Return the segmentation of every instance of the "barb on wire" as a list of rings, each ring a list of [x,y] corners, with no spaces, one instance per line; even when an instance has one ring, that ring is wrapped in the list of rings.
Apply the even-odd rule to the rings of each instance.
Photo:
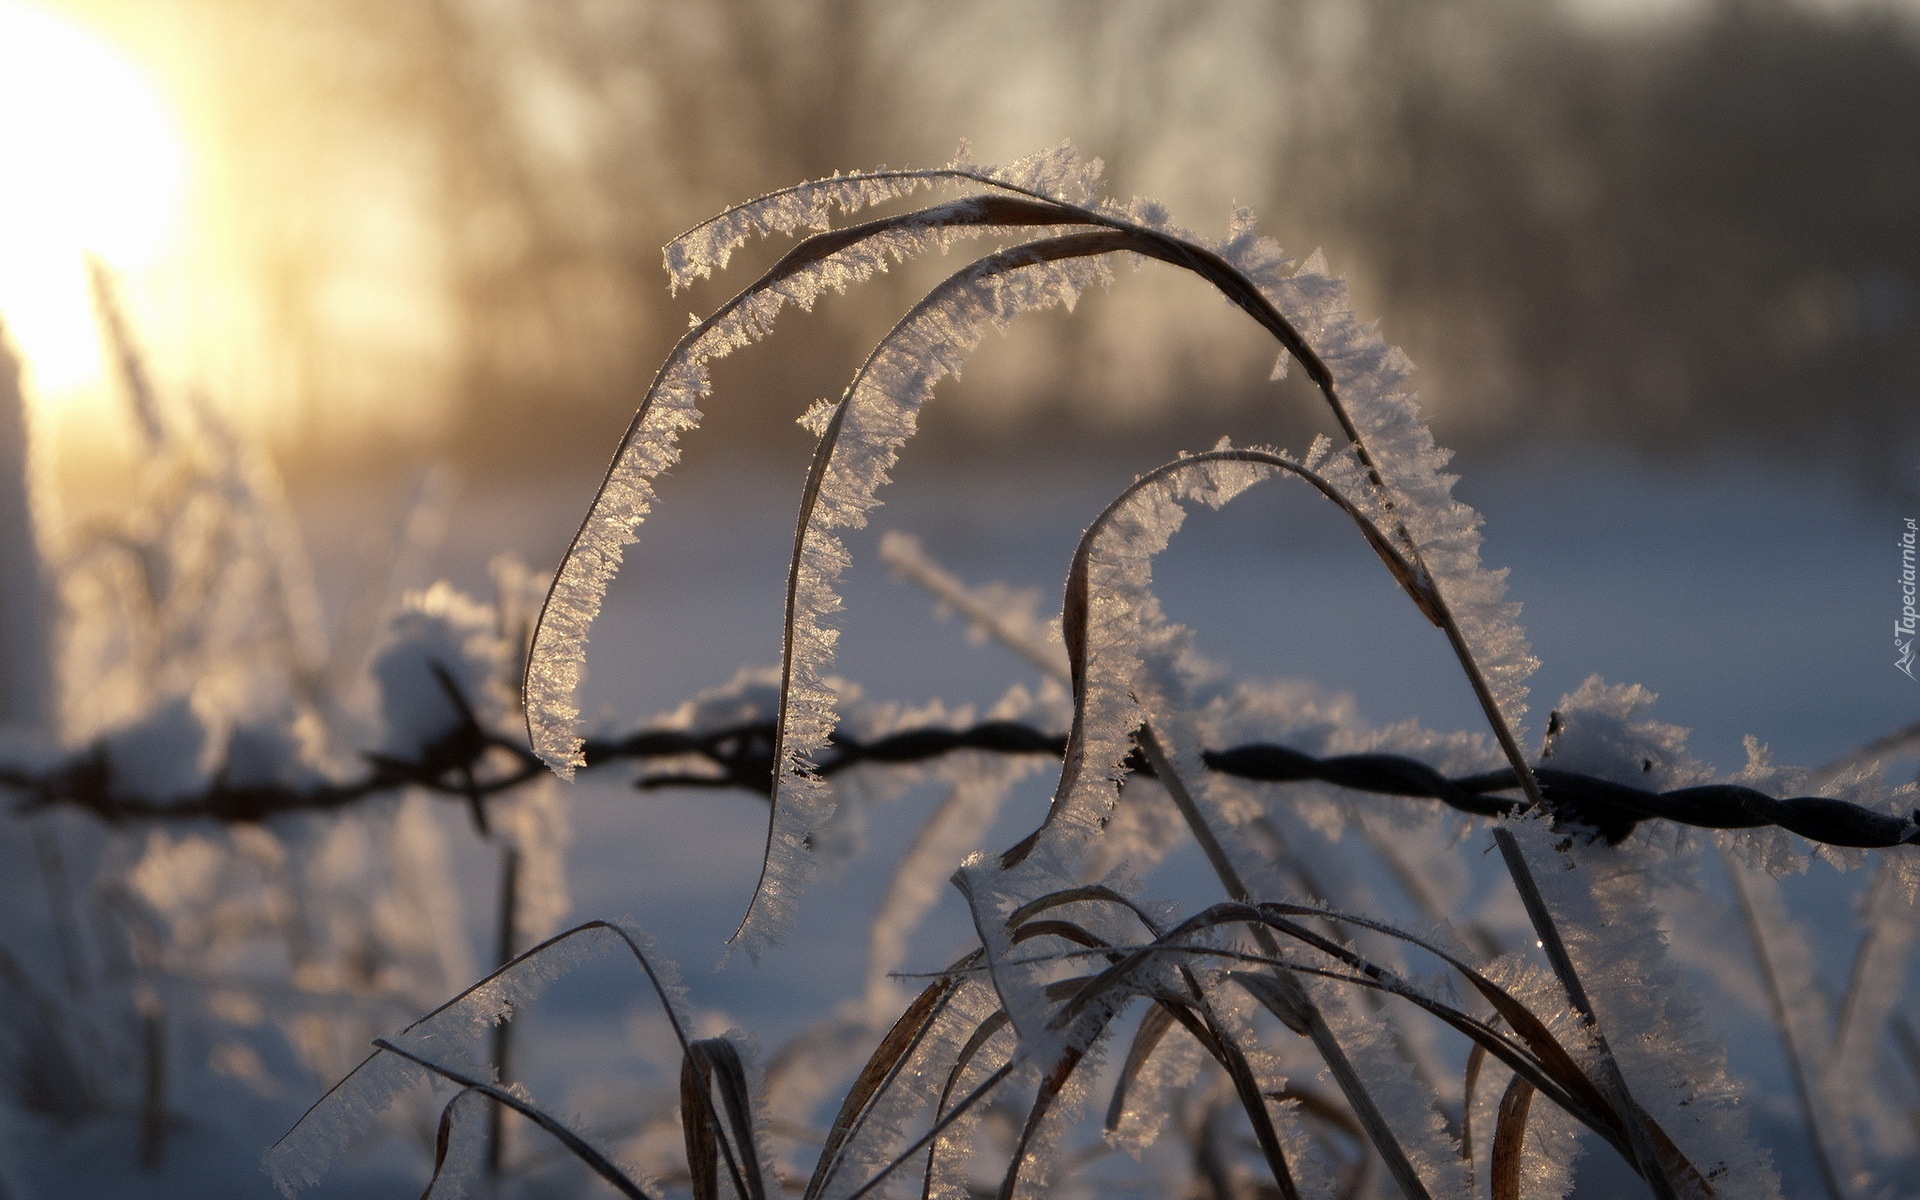
[[[414,788],[466,803],[484,836],[486,798],[523,785],[546,768],[525,744],[482,727],[469,704],[459,701],[459,723],[408,759],[367,753],[365,773],[347,782],[233,784],[220,773],[199,793],[162,800],[126,788],[104,751],[96,747],[42,772],[0,765],[0,786],[19,794],[19,811],[75,807],[109,823],[208,820],[226,823],[258,822],[281,814],[343,809],[379,795]],[[1711,830],[1778,826],[1814,842],[1871,850],[1920,844],[1920,811],[1903,818],[1824,796],[1777,798],[1737,784],[1713,784],[1657,793],[1550,766],[1533,769],[1557,828],[1620,843],[1644,820],[1662,820]],[[1318,757],[1277,744],[1251,743],[1201,754],[1208,769],[1255,782],[1319,781],[1370,794],[1435,800],[1466,814],[1496,818],[1525,808],[1519,784],[1510,768],[1451,778],[1417,759],[1378,753]],[[632,786],[645,791],[676,787],[741,790],[765,797],[771,795],[775,730],[772,720],[754,720],[705,731],[649,729],[584,744],[588,769],[634,762],[642,767]],[[1013,721],[990,721],[959,728],[936,726],[906,729],[868,740],[839,729],[812,769],[825,778],[864,764],[909,764],[930,761],[958,751],[1061,756],[1067,736]],[[1153,767],[1136,747],[1125,765],[1135,774],[1152,778]],[[451,691],[453,681],[442,672],[439,682]]]

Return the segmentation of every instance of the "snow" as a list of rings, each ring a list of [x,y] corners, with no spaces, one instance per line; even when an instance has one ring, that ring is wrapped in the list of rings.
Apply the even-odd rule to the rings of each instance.
[[[1824,494],[1768,491],[1735,466],[1697,480],[1678,480],[1613,464],[1471,471],[1467,476],[1532,614],[1531,636],[1546,660],[1536,687],[1576,694],[1589,673],[1641,681],[1662,694],[1650,712],[1695,728],[1687,745],[1724,771],[1741,768],[1740,732],[1762,732],[1785,761],[1817,762],[1909,717],[1909,684],[1879,661],[1879,616],[1857,602],[1885,558],[1875,521]],[[897,862],[934,797],[919,791],[866,812],[865,853],[840,880],[819,883],[806,915],[760,967],[707,974],[754,881],[765,808],[750,797],[706,793],[639,797],[604,779],[560,788],[576,837],[566,851],[573,911],[580,916],[630,913],[659,935],[662,952],[694,969],[692,1000],[773,1043],[868,980],[868,923],[893,883],[869,865]],[[1199,649],[1254,679],[1283,672],[1354,692],[1353,710],[1381,728],[1414,716],[1431,729],[1471,728],[1473,713],[1444,650],[1335,512],[1300,488],[1270,487],[1216,513],[1192,516],[1159,561],[1155,585],[1167,613],[1196,629]],[[791,536],[791,496],[725,462],[691,466],[679,482],[684,501],[663,513],[648,553],[674,566],[614,590],[587,698],[620,725],[666,710],[779,648],[779,570]],[[1018,480],[905,473],[887,520],[922,537],[929,554],[959,577],[1057,589],[1079,528],[1126,478],[1123,466],[1084,476],[1023,470]],[[1033,671],[1014,656],[968,643],[962,623],[938,624],[925,597],[888,579],[871,531],[861,536],[845,587],[849,612],[837,666],[877,697],[987,704]],[[591,1112],[567,1097],[642,1070],[625,1047],[621,1015],[648,1003],[630,972],[590,972],[560,980],[527,1015],[518,1057],[536,1094]],[[243,1088],[207,1091],[204,1102],[258,1119],[177,1138],[153,1193],[264,1196],[251,1151],[225,1140],[278,1136],[326,1081],[270,1053],[267,1068],[286,1082],[270,1102]],[[436,571],[480,592],[502,544],[539,563],[564,542],[584,480],[476,490],[459,510]],[[340,563],[380,514],[322,494],[305,498],[301,516],[321,556],[320,578],[347,587]],[[1238,705],[1217,736],[1254,734],[1270,714],[1298,713],[1299,731],[1280,739],[1309,749],[1366,747],[1310,740],[1352,720],[1279,690],[1279,706]],[[1735,1066],[1767,1093],[1786,1095],[1771,1029],[1743,1003],[1730,1001]],[[70,1166],[93,1142],[62,1134],[23,1166],[40,1195],[83,1194],[103,1177]],[[1780,884],[1803,915],[1852,927],[1847,896],[1867,879],[1816,870]],[[909,970],[939,966],[970,931],[959,897],[946,890],[906,954]],[[1733,610],[1717,603],[1759,542],[1810,569],[1777,579],[1767,602]],[[426,801],[409,810],[434,821],[462,879],[491,879],[494,851],[471,838],[458,811]],[[351,1190],[379,1178],[413,1178],[420,1161],[366,1144],[326,1178]],[[1143,881],[1155,895],[1206,897],[1205,868],[1188,847]],[[1011,794],[1000,819],[973,844],[998,849],[1033,826],[1045,799],[1029,786]],[[1440,863],[1482,871],[1478,847],[1420,835],[1395,841]],[[468,944],[490,954],[492,916],[485,884],[472,885],[463,908]],[[1755,1136],[1791,1147],[1796,1119],[1759,1109]],[[1827,939],[1812,946],[1822,976],[1847,979],[1847,950]],[[1453,883],[1444,903],[1472,913],[1485,885]],[[32,858],[7,848],[13,878],[32,879]],[[724,720],[730,711],[717,699],[688,723]],[[1697,978],[1702,997],[1726,994]],[[1630,546],[1635,571],[1616,569]]]
[[[498,611],[442,583],[406,596],[369,668],[377,687],[383,733],[379,748],[383,753],[403,761],[416,761],[429,746],[463,724],[462,703],[472,710],[484,728],[499,728],[511,703],[503,679],[514,650],[502,634]],[[460,699],[448,694],[450,685]]]

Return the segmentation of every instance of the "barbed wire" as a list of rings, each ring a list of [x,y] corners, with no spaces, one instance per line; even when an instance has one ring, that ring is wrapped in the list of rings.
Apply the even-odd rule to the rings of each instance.
[[[380,795],[411,788],[467,802],[477,830],[487,834],[486,799],[524,785],[546,769],[524,743],[486,729],[444,671],[436,674],[459,714],[458,724],[411,759],[367,753],[365,774],[348,782],[235,783],[220,772],[198,793],[157,800],[125,787],[105,750],[97,747],[42,772],[0,765],[0,785],[21,795],[15,807],[26,813],[61,807],[79,809],[111,824],[163,821],[259,822],[278,815],[343,809]],[[1711,829],[1779,827],[1821,844],[1870,850],[1920,844],[1920,809],[1903,818],[1825,796],[1777,797],[1737,784],[1710,784],[1660,792],[1543,765],[1533,771],[1557,828],[1582,829],[1615,845],[1648,819]],[[1321,782],[1371,794],[1434,800],[1463,813],[1485,817],[1504,816],[1525,807],[1514,772],[1508,768],[1451,778],[1417,759],[1382,753],[1317,756],[1268,742],[1202,752],[1201,759],[1210,770],[1257,783]],[[627,762],[643,765],[636,789],[696,788],[741,790],[769,798],[773,790],[775,727],[771,720],[754,720],[708,731],[656,728],[584,744],[588,771]],[[907,729],[868,739],[838,729],[812,772],[828,778],[863,764],[922,764],[959,751],[1063,756],[1067,736],[1013,721],[989,721],[958,728],[935,726]],[[1151,778],[1154,770],[1137,748],[1124,764],[1132,774]]]

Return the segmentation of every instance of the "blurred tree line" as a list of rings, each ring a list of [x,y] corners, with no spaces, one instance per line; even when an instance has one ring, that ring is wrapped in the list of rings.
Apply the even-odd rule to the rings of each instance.
[[[1910,475],[1920,443],[1920,20],[1891,7],[1753,0],[1633,5],[1522,0],[1230,0],[1118,5],[1089,0],[985,0],[961,5],[868,0],[422,0],[168,0],[137,17],[81,0],[102,21],[168,40],[198,88],[195,119],[223,149],[211,177],[256,368],[238,376],[299,418],[284,430],[314,446],[363,441],[345,411],[431,412],[420,433],[485,468],[603,454],[690,308],[709,308],[728,286],[668,297],[658,259],[663,241],[724,204],[833,169],[940,163],[966,135],[980,161],[997,162],[1067,137],[1107,161],[1116,193],[1157,195],[1188,223],[1218,230],[1228,201],[1249,206],[1293,253],[1321,248],[1419,365],[1442,438],[1465,446],[1589,440],[1671,455],[1729,442],[1833,464],[1871,483]],[[1045,323],[975,369],[949,423],[954,435],[1110,436],[1274,409],[1257,340],[1154,280],[1090,298],[1083,317]],[[791,417],[838,387],[923,271],[807,319],[808,333],[721,369],[712,441],[799,440]],[[1260,436],[1299,435],[1265,417]]]

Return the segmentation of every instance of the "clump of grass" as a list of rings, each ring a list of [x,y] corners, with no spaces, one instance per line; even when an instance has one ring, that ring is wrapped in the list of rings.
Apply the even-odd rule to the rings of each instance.
[[[676,288],[718,269],[753,236],[807,232],[775,265],[686,333],[658,372],[560,569],[531,640],[524,687],[531,748],[564,773],[586,763],[573,700],[598,603],[654,501],[652,486],[708,399],[710,360],[768,335],[779,312],[970,236],[1004,240],[932,288],[883,338],[841,395],[800,418],[818,438],[792,547],[782,660],[771,681],[744,681],[736,699],[771,683],[770,808],[763,871],[733,941],[757,956],[795,916],[798,893],[821,864],[838,796],[821,763],[840,718],[829,668],[846,530],[864,525],[921,408],[988,331],[1109,281],[1112,261],[1154,262],[1197,275],[1257,323],[1312,381],[1343,435],[1300,454],[1226,444],[1167,463],[1130,484],[1093,520],[1067,568],[1060,656],[897,542],[891,553],[941,596],[1066,684],[1071,724],[1046,818],[1007,850],[968,856],[952,879],[969,906],[979,944],[930,978],[897,1015],[866,1009],[822,1023],[760,1068],[740,1038],[695,1038],[668,973],[632,930],[596,921],[543,943],[378,1048],[268,1155],[283,1188],[308,1182],[408,1081],[435,1077],[459,1088],[441,1115],[434,1179],[443,1185],[471,1096],[520,1112],[621,1195],[662,1195],[661,1178],[695,1195],[850,1200],[917,1182],[922,1195],[1023,1195],[1111,1186],[1085,1173],[1107,1146],[1141,1151],[1148,1186],[1215,1195],[1563,1196],[1582,1132],[1613,1151],[1656,1197],[1777,1194],[1780,1184],[1746,1129],[1745,1107],[1679,978],[1648,889],[1699,855],[1699,841],[1657,821],[1596,830],[1523,752],[1526,679],[1534,664],[1500,573],[1480,565],[1476,514],[1455,499],[1398,353],[1354,317],[1319,257],[1296,267],[1239,213],[1222,240],[1181,231],[1156,204],[1101,199],[1097,167],[1063,147],[1002,171],[960,160],[943,169],[836,176],[732,208],[666,248]],[[1214,684],[1153,594],[1153,562],[1195,504],[1216,508],[1276,477],[1301,480],[1344,512],[1397,587],[1448,643],[1487,721],[1484,736],[1369,730],[1317,699]],[[627,1145],[652,1148],[640,1171],[475,1062],[472,1040],[590,947],[629,951],[664,1007],[684,1062],[678,1093],[678,1162],[642,1127]],[[1209,772],[1203,750],[1222,731],[1263,724],[1329,754],[1407,753],[1446,768],[1500,772],[1517,797],[1471,818],[1319,785],[1252,785]],[[1562,703],[1549,727],[1553,766],[1633,791],[1653,780],[1672,796],[1709,779],[1671,728],[1648,720],[1644,692],[1592,682]],[[1219,900],[1188,916],[1144,895],[1137,876],[1190,836],[1219,882]],[[1469,919],[1457,861],[1465,838],[1491,841],[1523,918],[1499,928]],[[1790,869],[1806,858],[1779,827],[1738,816],[1701,819],[1727,854],[1748,863]],[[1309,839],[1351,828],[1407,894],[1418,926],[1383,915],[1369,882]],[[811,1127],[834,1058],[861,1041],[871,1047],[824,1131]],[[1843,794],[1898,826],[1911,799],[1855,771]],[[926,188],[960,189],[960,198],[835,227],[834,220]],[[1910,904],[1918,873],[1906,845],[1880,851],[1893,892]],[[1870,1122],[1885,1104],[1862,1099],[1810,1132],[1824,1155],[1834,1127]],[[1801,783],[1756,762],[1739,782],[1774,793]],[[1174,1167],[1151,1156],[1154,1132],[1170,1124],[1186,1151]],[[976,835],[995,802],[976,794],[950,812]],[[903,899],[888,919],[894,945],[925,903]],[[1867,1177],[1827,1169],[1829,1191],[1851,1192]]]

